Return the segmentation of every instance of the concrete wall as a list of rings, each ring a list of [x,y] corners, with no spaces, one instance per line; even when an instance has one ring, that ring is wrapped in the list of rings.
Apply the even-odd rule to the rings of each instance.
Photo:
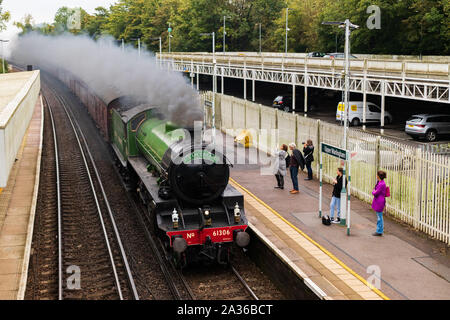
[[[15,161],[16,155],[21,145],[25,133],[29,125],[40,90],[40,71],[34,71],[14,98],[8,104],[2,113],[0,120],[0,189],[6,186],[11,168]]]

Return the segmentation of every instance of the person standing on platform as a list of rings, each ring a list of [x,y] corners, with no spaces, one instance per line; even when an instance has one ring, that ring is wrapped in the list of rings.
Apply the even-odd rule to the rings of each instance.
[[[289,147],[292,152],[292,154],[290,158],[290,165],[289,163],[290,173],[293,185],[293,189],[289,192],[292,194],[297,194],[299,193],[298,182],[298,171],[299,167],[303,170],[305,165],[304,160],[302,153],[298,150],[295,144],[296,143],[291,143],[290,142]]]
[[[343,183],[342,184],[343,176],[343,167],[342,169],[341,167],[337,169],[337,176],[335,180],[333,182],[333,186],[332,197],[330,205],[330,219],[332,223],[340,223],[340,200]],[[335,207],[337,210],[337,217],[335,221],[334,216]],[[346,186],[347,184],[347,178],[346,180]]]
[[[311,166],[311,164],[314,160],[313,154],[314,150],[314,148],[313,143],[311,139],[308,139],[305,145],[305,143],[302,145],[304,146],[303,151],[305,162],[308,174],[308,178],[303,179],[305,180],[312,180],[313,178],[313,174]]]
[[[372,209],[376,212],[377,216],[377,225],[376,232],[371,235],[375,236],[382,236],[384,231],[383,211],[386,203],[386,194],[387,188],[384,180],[386,177],[386,172],[381,170],[377,172],[377,183],[372,193],[374,197],[372,204]]]
[[[274,172],[277,182],[277,186],[274,188],[283,189],[284,189],[284,177],[286,174],[287,167],[286,160],[287,153],[288,149],[287,145],[283,144],[280,148],[280,150],[275,151],[274,156],[275,154],[276,160],[274,168]]]

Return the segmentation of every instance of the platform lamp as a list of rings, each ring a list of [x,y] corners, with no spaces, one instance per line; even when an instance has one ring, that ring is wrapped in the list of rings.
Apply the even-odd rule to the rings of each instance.
[[[336,25],[341,28],[345,28],[345,56],[344,87],[344,131],[343,144],[343,148],[347,153],[347,133],[348,125],[349,99],[349,66],[350,44],[350,35],[351,29],[356,29],[360,26],[351,23],[349,19],[344,20],[346,21],[325,21],[321,23],[324,25]],[[343,185],[341,192],[341,211],[346,213],[346,192],[347,194],[345,179],[346,176],[345,165],[342,179]],[[341,224],[345,224],[345,221],[341,221]],[[348,199],[350,196],[350,191],[348,194]],[[350,161],[350,159],[347,160]]]
[[[213,80],[212,87],[213,91],[212,112],[212,132],[213,144],[215,144],[215,105],[216,85],[216,67],[215,46],[215,32],[211,32],[213,33],[200,33],[201,36],[212,36],[212,44],[213,64]],[[206,124],[204,120],[204,128],[206,128]]]
[[[7,42],[9,42],[9,40],[4,40],[0,39],[0,41],[2,44],[2,53],[1,51],[2,59],[2,73],[5,73],[5,69],[4,48],[3,44]]]
[[[285,36],[285,52],[287,55],[288,49],[288,31],[290,31],[289,27],[288,26],[288,14],[290,9],[292,12],[292,9],[288,8],[286,8],[286,19]]]
[[[159,40],[159,51],[160,57],[159,59],[161,63],[162,55],[162,38],[160,37],[156,37],[154,38],[150,38],[150,40]]]
[[[229,16],[223,16],[223,52],[225,55],[226,39],[226,18],[232,18]]]
[[[172,37],[171,33],[173,29],[171,28],[171,24],[169,21],[168,25],[169,23],[168,32],[169,48],[169,55],[171,52],[171,39],[173,36]]]

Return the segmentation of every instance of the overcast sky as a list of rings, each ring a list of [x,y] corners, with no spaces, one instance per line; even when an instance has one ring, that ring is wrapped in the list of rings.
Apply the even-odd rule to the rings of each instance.
[[[93,13],[95,8],[99,6],[103,6],[109,8],[110,5],[117,2],[119,0],[4,0],[2,4],[3,11],[9,11],[11,15],[11,20],[9,21],[7,30],[1,33],[0,36],[3,39],[8,39],[18,32],[18,29],[13,26],[13,22],[19,21],[27,14],[31,14],[34,19],[34,23],[38,24],[45,22],[51,23],[58,8],[63,6],[72,7],[81,7],[89,13]]]

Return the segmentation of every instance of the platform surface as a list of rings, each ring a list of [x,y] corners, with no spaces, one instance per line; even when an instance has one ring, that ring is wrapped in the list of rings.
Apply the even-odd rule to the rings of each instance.
[[[4,74],[0,74],[0,119],[7,120],[3,118],[3,113],[6,107],[18,94],[24,87],[25,85],[30,79],[35,72],[31,71],[29,72],[15,72]],[[4,115],[8,117],[11,115]]]
[[[0,300],[11,299],[23,299],[28,268],[28,260],[30,253],[32,233],[38,185],[42,137],[42,116],[41,99],[37,100],[32,119],[23,140],[10,174],[6,188],[0,194]]]
[[[319,184],[318,180],[304,181],[306,173],[299,173],[299,194],[289,194],[292,184],[289,174],[285,178],[285,190],[274,189],[276,181],[273,175],[261,175],[260,169],[255,166],[234,166],[231,177],[256,197],[250,196],[244,192],[246,201],[246,211],[250,221],[262,232],[268,235],[281,251],[313,280],[333,299],[377,299],[381,296],[368,289],[364,282],[374,284],[378,273],[380,292],[391,299],[450,299],[450,284],[449,273],[450,259],[447,253],[448,249],[445,244],[428,238],[422,234],[385,216],[385,234],[381,237],[371,236],[376,228],[376,214],[370,209],[370,205],[352,197],[351,216],[352,223],[350,237],[346,232],[346,228],[337,224],[326,226],[322,224],[318,214]],[[324,185],[323,212],[328,215],[332,190],[331,185]],[[262,205],[261,201],[268,205],[273,211]],[[341,264],[329,257],[335,257]]]

